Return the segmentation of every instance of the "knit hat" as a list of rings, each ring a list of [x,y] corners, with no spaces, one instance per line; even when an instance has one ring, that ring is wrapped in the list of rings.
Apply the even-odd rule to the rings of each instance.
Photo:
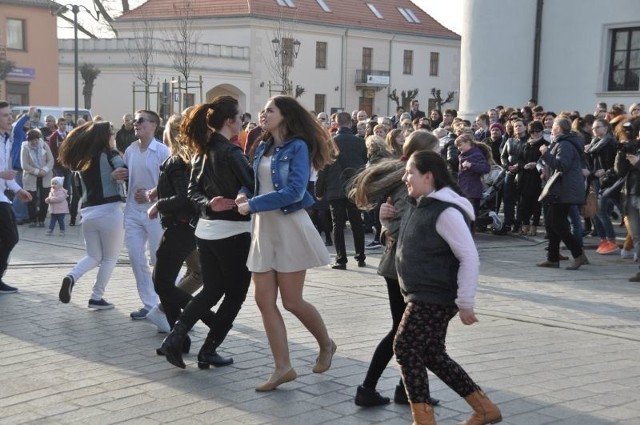
[[[64,177],[60,176],[59,176],[51,178],[51,182],[52,184],[56,184],[62,187],[64,182]]]
[[[500,131],[504,133],[504,128],[502,124],[498,122],[496,122],[491,125],[489,129],[492,130],[495,128],[499,129]]]

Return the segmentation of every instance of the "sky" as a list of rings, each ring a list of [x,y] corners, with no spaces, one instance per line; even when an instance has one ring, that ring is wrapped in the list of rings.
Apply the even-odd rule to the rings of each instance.
[[[412,0],[412,2],[425,11],[444,26],[461,35],[462,25],[462,10],[463,0]],[[58,21],[58,38],[73,38],[73,25],[60,19]],[[90,18],[86,12],[82,11],[78,14],[78,19],[81,24],[86,27],[95,28],[96,23]],[[72,4],[83,5],[93,12],[93,0],[74,0]],[[134,8],[143,3],[145,0],[130,0],[130,7]],[[121,3],[120,0],[108,0],[104,3]],[[86,38],[83,34],[79,32],[79,38]],[[68,12],[67,17],[73,18],[72,14]]]

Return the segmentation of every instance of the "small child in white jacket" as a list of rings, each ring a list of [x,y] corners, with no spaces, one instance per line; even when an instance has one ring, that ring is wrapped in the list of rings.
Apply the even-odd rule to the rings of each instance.
[[[49,228],[45,235],[51,236],[55,227],[55,223],[58,222],[60,230],[60,235],[64,237],[65,229],[64,219],[66,214],[69,213],[69,207],[67,201],[68,194],[66,189],[63,188],[64,177],[53,177],[51,181],[51,187],[49,195],[44,201],[49,205],[50,211],[50,217]]]

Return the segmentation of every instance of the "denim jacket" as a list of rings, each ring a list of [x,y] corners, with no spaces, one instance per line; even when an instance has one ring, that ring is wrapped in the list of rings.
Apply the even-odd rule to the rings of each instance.
[[[285,215],[310,206],[314,203],[314,199],[307,190],[307,186],[310,176],[310,160],[308,148],[305,142],[300,139],[290,139],[281,146],[274,148],[271,160],[271,174],[274,191],[252,197],[248,202],[251,212],[269,211],[280,208]],[[257,147],[253,163],[253,168],[255,176],[255,194],[259,194],[258,166],[266,150],[273,143],[272,139],[263,142]]]

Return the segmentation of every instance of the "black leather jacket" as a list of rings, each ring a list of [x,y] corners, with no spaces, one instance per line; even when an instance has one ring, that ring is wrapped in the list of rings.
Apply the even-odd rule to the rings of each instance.
[[[205,153],[194,158],[192,162],[192,169],[188,189],[188,196],[198,212],[200,218],[211,220],[249,221],[251,217],[239,214],[236,209],[219,212],[212,211],[209,207],[211,199],[218,196],[231,199],[235,199],[242,186],[252,191],[255,185],[253,171],[241,148],[231,142],[223,136],[215,132],[210,135]]]
[[[161,221],[164,227],[168,227],[176,222],[189,223],[195,218],[195,211],[187,196],[187,188],[189,176],[189,170],[187,165],[179,156],[171,156],[164,161],[160,168],[160,174],[157,186],[157,190],[158,200],[156,205],[161,215]]]

